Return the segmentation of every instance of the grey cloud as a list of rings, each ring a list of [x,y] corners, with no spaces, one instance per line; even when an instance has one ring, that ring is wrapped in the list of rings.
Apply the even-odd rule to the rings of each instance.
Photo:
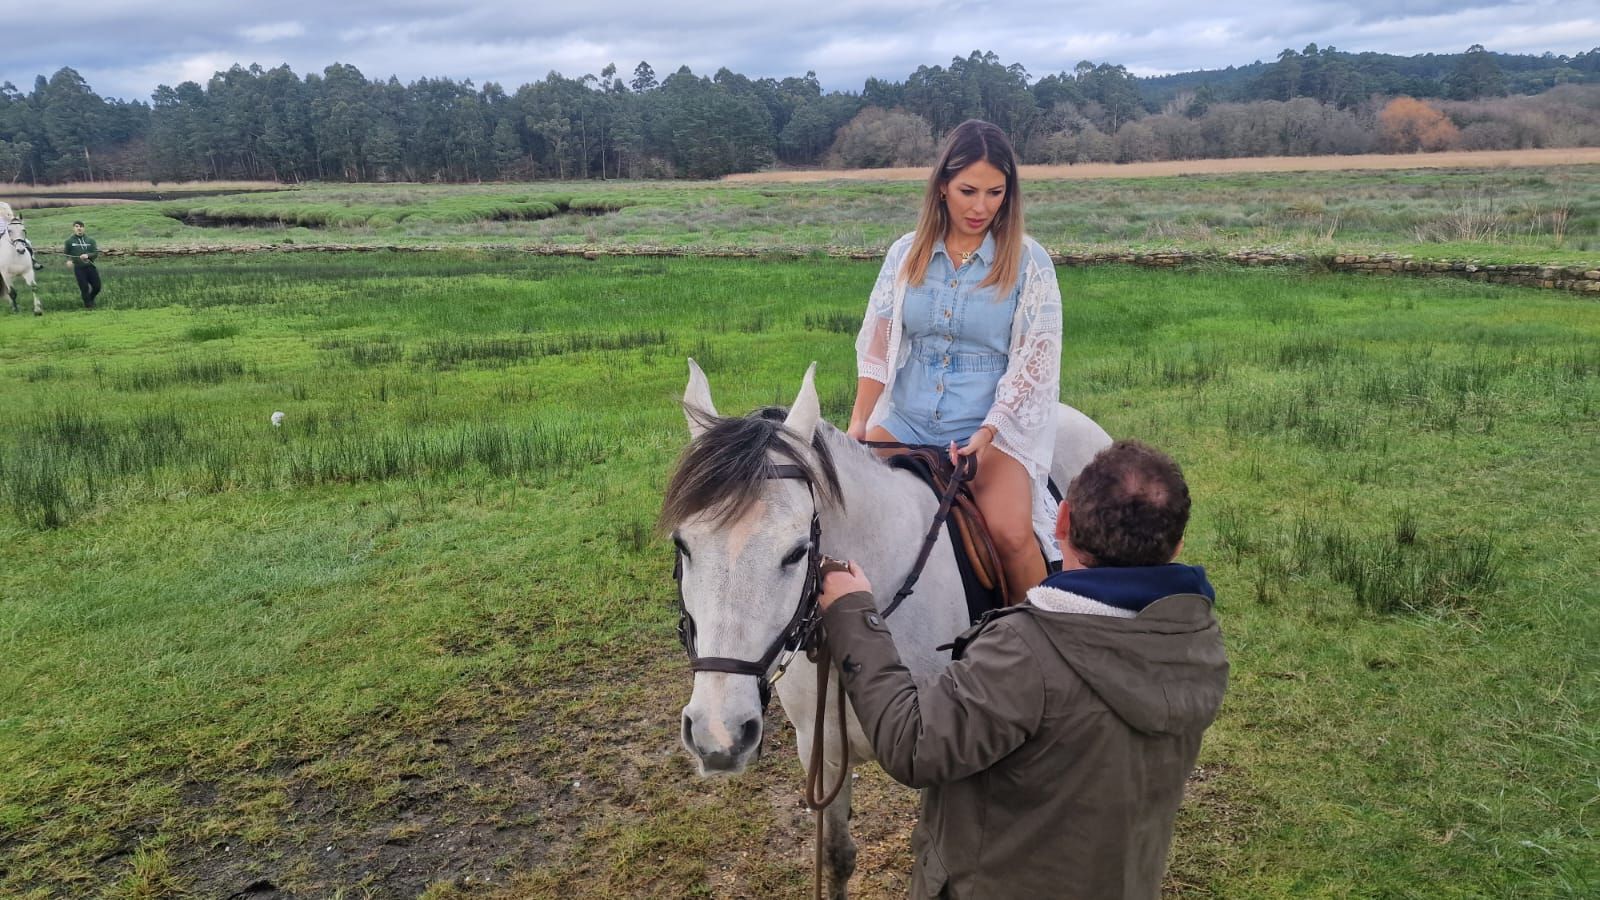
[[[89,24],[66,29],[53,17],[28,17],[15,23],[0,75],[27,89],[34,76],[72,65],[103,95],[143,100],[157,84],[210,76],[207,66],[288,64],[301,75],[337,61],[358,66],[369,78],[442,76],[514,86],[543,78],[551,69],[575,76],[614,62],[625,77],[642,58],[663,77],[685,63],[706,76],[723,66],[751,77],[799,75],[814,69],[827,89],[859,90],[868,76],[900,80],[920,65],[943,65],[976,49],[993,50],[1007,63],[1022,63],[1035,77],[1070,69],[1080,59],[1121,63],[1138,72],[1155,73],[1246,64],[1310,44],[1393,53],[1451,52],[1481,41],[1495,50],[1577,52],[1594,45],[1595,14],[1549,0],[1312,0],[1263,12],[1258,2],[1227,0],[1202,4],[1169,0],[1036,0],[1028,3],[946,2],[825,0],[761,8],[741,0],[678,2],[527,3],[486,0],[464,7],[412,0],[327,4],[296,0],[235,4],[224,16],[197,0],[116,0],[96,9]],[[1495,39],[1548,43],[1527,47],[1493,46]],[[285,23],[299,23],[304,33],[287,37]]]

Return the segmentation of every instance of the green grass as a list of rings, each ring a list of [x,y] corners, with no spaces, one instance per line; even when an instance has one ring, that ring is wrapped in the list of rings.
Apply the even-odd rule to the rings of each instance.
[[[392,245],[491,248],[598,248],[776,252],[881,252],[913,223],[922,185],[911,183],[766,183],[605,182],[572,184],[444,185],[313,185],[280,191],[28,212],[29,232],[42,248],[53,248],[66,238],[72,220],[85,217],[104,249],[216,246]],[[1029,231],[1046,246],[1060,252],[1184,250],[1221,252],[1252,249],[1318,254],[1387,252],[1494,263],[1600,264],[1600,165],[1539,169],[1427,170],[1284,173],[1025,183]]]
[[[686,436],[678,403],[690,354],[706,367],[724,412],[789,400],[812,359],[828,417],[846,414],[854,381],[851,335],[877,264],[828,260],[577,259],[469,252],[123,261],[108,269],[105,309],[84,314],[54,296],[47,317],[0,317],[0,604],[0,894],[210,897],[261,878],[310,896],[374,889],[452,897],[464,872],[516,892],[644,896],[803,891],[808,823],[788,814],[799,769],[781,735],[750,779],[696,783],[672,743],[688,680],[673,642],[669,548],[650,528],[666,475]],[[1595,562],[1599,558],[1600,306],[1581,298],[1461,282],[1377,279],[1217,267],[1165,273],[1116,268],[1063,272],[1067,328],[1062,393],[1113,432],[1165,446],[1184,464],[1197,503],[1185,557],[1212,572],[1234,668],[1229,697],[1201,758],[1205,775],[1181,817],[1171,887],[1222,896],[1589,896],[1600,886],[1593,818],[1600,768]],[[855,826],[881,849],[859,879],[863,897],[894,895],[909,798],[866,777]],[[427,861],[431,879],[405,882],[383,852]]]

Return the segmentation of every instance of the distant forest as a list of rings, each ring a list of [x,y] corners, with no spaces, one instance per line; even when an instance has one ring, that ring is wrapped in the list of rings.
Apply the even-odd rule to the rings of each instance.
[[[938,139],[964,118],[984,118],[1006,129],[1026,162],[1060,163],[1450,149],[1503,149],[1600,144],[1600,47],[1574,56],[1499,54],[1475,45],[1463,53],[1404,57],[1312,46],[1242,67],[1139,79],[1117,64],[1081,62],[1073,70],[1034,78],[1020,65],[977,51],[946,66],[921,66],[902,82],[869,79],[860,92],[824,92],[815,76],[752,79],[722,68],[709,78],[682,68],[660,79],[647,61],[622,74],[615,65],[573,78],[556,73],[514,89],[442,78],[370,80],[354,66],[337,64],[301,77],[286,67],[237,66],[198,83],[159,87],[148,102],[101,98],[71,67],[37,78],[31,93],[0,85],[0,177],[13,181],[265,179],[269,180],[446,181],[627,178],[709,178],[772,167],[862,167],[927,164]]]

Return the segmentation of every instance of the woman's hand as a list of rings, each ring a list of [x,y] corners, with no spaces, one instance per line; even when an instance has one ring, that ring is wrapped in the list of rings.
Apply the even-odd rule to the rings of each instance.
[[[852,419],[847,428],[846,433],[849,437],[858,442],[866,442],[866,423]]]
[[[951,447],[951,460],[953,464],[959,464],[957,456],[977,456],[977,461],[980,465],[988,449],[992,444],[995,434],[995,427],[984,423],[975,433],[965,446],[957,449],[953,441]]]

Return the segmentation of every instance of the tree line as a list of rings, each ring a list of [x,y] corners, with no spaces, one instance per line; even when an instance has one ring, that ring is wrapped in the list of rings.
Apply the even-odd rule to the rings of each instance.
[[[572,78],[558,73],[515,89],[444,78],[376,80],[343,63],[301,77],[288,67],[233,66],[202,84],[161,85],[147,102],[101,98],[71,67],[37,79],[31,93],[0,85],[0,175],[12,181],[263,179],[270,180],[437,181],[622,178],[707,178],[768,167],[916,165],[929,161],[935,141],[961,120],[978,116],[1002,126],[1028,162],[1114,161],[1275,154],[1350,153],[1385,148],[1381,107],[1386,95],[1453,98],[1454,144],[1487,147],[1600,141],[1590,93],[1551,91],[1558,101],[1505,97],[1522,88],[1600,82],[1600,48],[1574,57],[1513,57],[1474,46],[1463,54],[1404,58],[1311,47],[1253,67],[1245,79],[1228,70],[1207,81],[1186,75],[1140,80],[1119,64],[1080,62],[1073,70],[1033,78],[1024,67],[979,50],[942,66],[921,66],[902,81],[869,79],[860,92],[824,92],[815,75],[752,79],[724,68],[708,78],[683,67],[661,79],[647,61],[622,74],[615,65]],[[1561,128],[1540,126],[1541,116],[1572,116]]]
[[[1353,106],[1373,96],[1407,96],[1426,99],[1473,100],[1492,96],[1536,94],[1566,84],[1600,82],[1600,48],[1570,56],[1495,53],[1476,43],[1460,54],[1424,54],[1408,57],[1368,52],[1352,53],[1311,43],[1299,51],[1286,47],[1273,62],[1140,79],[1139,87],[1147,108],[1157,109],[1186,91],[1219,101],[1286,100],[1308,97],[1343,107]]]

